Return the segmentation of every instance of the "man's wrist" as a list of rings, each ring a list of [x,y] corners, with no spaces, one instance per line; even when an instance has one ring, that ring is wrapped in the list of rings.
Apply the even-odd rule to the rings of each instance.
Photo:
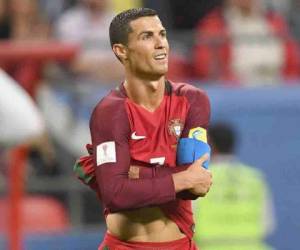
[[[192,186],[190,182],[187,177],[187,172],[186,170],[184,171],[172,174],[173,181],[176,193],[180,192],[184,190],[192,188]]]

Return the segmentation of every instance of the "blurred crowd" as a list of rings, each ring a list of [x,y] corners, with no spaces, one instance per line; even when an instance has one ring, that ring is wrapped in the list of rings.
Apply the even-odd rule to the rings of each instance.
[[[14,78],[31,96],[36,102],[46,122],[47,132],[39,142],[32,145],[29,155],[28,167],[32,175],[50,176],[71,175],[73,160],[85,153],[84,145],[90,142],[88,121],[93,107],[109,90],[122,82],[123,73],[121,65],[111,52],[108,34],[109,23],[116,12],[133,7],[143,6],[157,9],[167,29],[171,49],[169,72],[169,80],[182,81],[194,84],[235,86],[244,87],[285,85],[298,84],[300,73],[300,18],[298,14],[300,7],[300,0],[217,0],[209,1],[189,0],[185,1],[177,0],[153,1],[129,0],[0,0],[0,67]]]

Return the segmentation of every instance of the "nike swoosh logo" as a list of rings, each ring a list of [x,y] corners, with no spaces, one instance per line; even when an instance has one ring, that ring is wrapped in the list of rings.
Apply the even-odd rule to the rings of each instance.
[[[134,140],[139,140],[147,138],[145,137],[147,136],[142,136],[136,135],[136,131],[131,134],[131,139]]]

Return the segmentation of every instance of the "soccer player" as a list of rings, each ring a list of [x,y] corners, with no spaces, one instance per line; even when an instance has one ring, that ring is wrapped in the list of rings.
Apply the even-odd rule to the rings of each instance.
[[[203,91],[183,83],[172,83],[165,78],[168,68],[169,47],[165,29],[155,11],[147,8],[140,8],[125,11],[117,15],[110,24],[110,39],[113,52],[123,65],[125,69],[125,80],[117,89],[112,91],[98,103],[91,116],[90,125],[92,141],[92,146],[88,148],[92,157],[82,157],[75,166],[75,171],[82,180],[96,190],[101,199],[103,205],[107,228],[107,232],[99,249],[137,249],[141,250],[146,249],[174,250],[197,249],[192,240],[194,227],[191,206],[191,199],[195,199],[206,194],[211,186],[211,173],[201,166],[208,158],[207,154],[196,160],[192,164],[181,166],[176,166],[177,145],[180,138],[192,136],[208,128],[210,113],[209,100]]]

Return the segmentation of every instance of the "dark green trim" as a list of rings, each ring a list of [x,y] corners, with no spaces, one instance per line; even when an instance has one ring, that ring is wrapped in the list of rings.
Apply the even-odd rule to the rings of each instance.
[[[92,176],[87,175],[83,170],[83,168],[79,161],[77,161],[74,165],[73,170],[77,176],[87,184],[91,181],[92,177]]]

